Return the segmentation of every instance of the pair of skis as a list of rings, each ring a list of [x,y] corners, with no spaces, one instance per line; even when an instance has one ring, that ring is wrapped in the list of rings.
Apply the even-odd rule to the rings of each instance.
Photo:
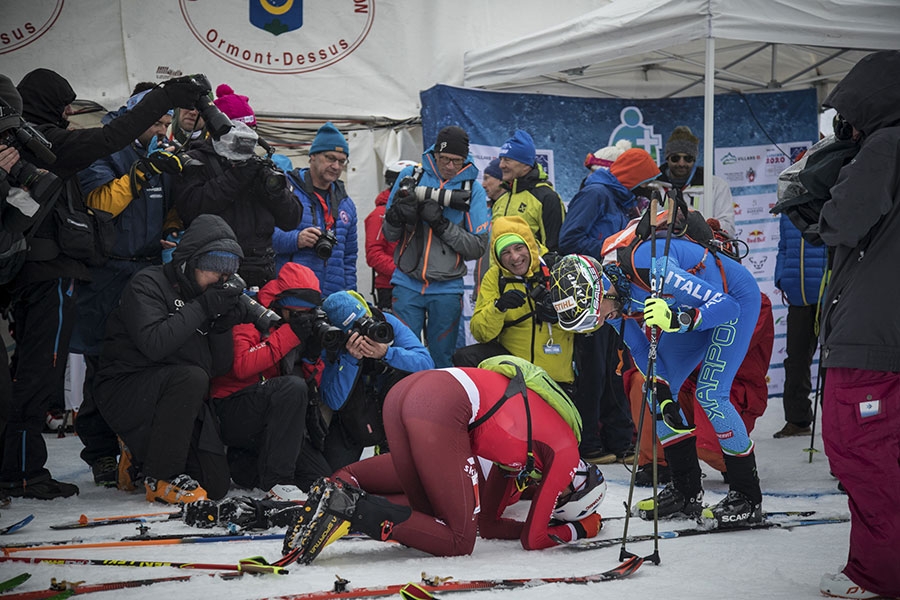
[[[348,581],[338,577],[333,590],[270,597],[263,600],[324,600],[346,598],[368,598],[392,596],[405,590],[409,595],[403,597],[432,598],[435,591],[441,594],[467,591],[527,588],[556,583],[575,584],[598,583],[626,578],[638,570],[643,562],[641,557],[632,557],[615,568],[602,573],[580,576],[515,579],[487,579],[455,581],[451,578],[427,578],[423,572],[422,583],[415,583],[348,589]],[[185,575],[150,579],[143,579],[96,584],[53,582],[50,589],[16,593],[3,593],[2,600],[27,600],[58,599],[81,594],[145,586],[157,583],[193,580],[196,576]],[[10,590],[28,579],[30,575],[26,573],[5,582],[0,582],[0,591]],[[240,577],[242,573],[208,574],[227,579]]]

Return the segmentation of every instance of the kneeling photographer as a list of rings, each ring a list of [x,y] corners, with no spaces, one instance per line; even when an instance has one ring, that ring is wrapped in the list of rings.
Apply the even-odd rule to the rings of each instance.
[[[345,333],[345,341],[336,356],[326,356],[321,388],[322,403],[333,411],[325,443],[324,455],[332,469],[336,470],[359,459],[365,447],[383,444],[385,440],[381,411],[384,399],[391,387],[408,374],[434,368],[434,364],[427,350],[409,328],[397,318],[366,303],[356,291],[342,291],[329,295],[322,304],[330,322]]]
[[[232,479],[239,487],[265,489],[269,498],[287,501],[305,500],[305,495],[295,482],[295,468],[302,445],[308,434],[307,419],[308,405],[315,404],[315,377],[322,372],[321,348],[338,333],[328,326],[320,309],[321,299],[318,281],[310,269],[290,262],[280,272],[277,278],[264,285],[257,296],[260,303],[246,310],[252,323],[235,325],[232,331],[234,350],[233,366],[229,373],[212,381],[210,396],[219,421]]]
[[[195,161],[183,168],[182,177],[174,183],[175,204],[179,215],[187,226],[200,214],[215,214],[221,216],[233,229],[245,255],[240,274],[250,287],[261,287],[267,282],[274,279],[276,274],[272,235],[276,227],[289,230],[297,226],[303,211],[292,195],[284,173],[270,160],[273,153],[266,142],[246,123],[253,112],[243,95],[229,94],[225,102],[222,94],[226,84],[217,87],[218,97],[215,103],[231,120],[232,129],[219,137],[214,132],[211,137],[192,145],[186,154]],[[257,144],[268,151],[265,157],[255,154]]]

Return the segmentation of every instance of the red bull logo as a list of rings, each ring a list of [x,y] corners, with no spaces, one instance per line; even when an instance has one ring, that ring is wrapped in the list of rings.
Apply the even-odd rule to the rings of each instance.
[[[766,239],[764,232],[760,230],[756,229],[749,233],[746,241],[749,243],[760,243],[765,241]]]

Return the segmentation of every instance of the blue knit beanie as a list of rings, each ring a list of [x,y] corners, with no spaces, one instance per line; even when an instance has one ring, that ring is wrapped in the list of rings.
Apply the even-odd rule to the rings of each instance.
[[[322,307],[326,313],[331,324],[341,329],[345,332],[349,331],[357,320],[370,314],[366,304],[357,292],[340,291],[330,294],[323,303]]]
[[[226,274],[236,273],[240,266],[240,257],[235,254],[225,251],[210,251],[199,256],[195,264],[196,268],[201,270]]]
[[[535,161],[535,146],[532,137],[526,132],[522,130],[516,130],[513,136],[506,141],[500,149],[499,156],[520,162],[533,167]]]
[[[329,121],[320,127],[309,151],[310,155],[328,151],[335,151],[342,152],[349,157],[349,147],[346,139],[340,131]]]
[[[499,158],[495,158],[486,166],[484,170],[484,174],[488,175],[497,179],[501,180],[503,179],[503,175],[499,165]]]

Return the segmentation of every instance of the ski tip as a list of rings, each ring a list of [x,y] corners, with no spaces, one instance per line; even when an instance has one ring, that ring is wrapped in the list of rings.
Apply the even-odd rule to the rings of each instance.
[[[35,518],[32,513],[21,520],[6,527],[0,529],[0,535],[5,535],[17,531],[21,529],[27,525]]]

